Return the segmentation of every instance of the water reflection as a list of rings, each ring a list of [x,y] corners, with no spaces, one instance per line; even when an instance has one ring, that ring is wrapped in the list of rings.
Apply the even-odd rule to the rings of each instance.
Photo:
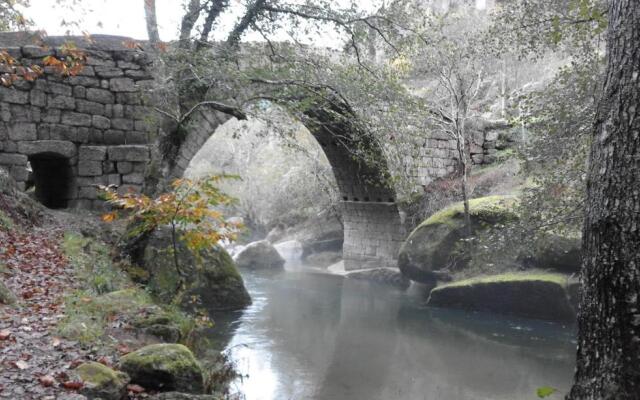
[[[419,299],[386,287],[329,275],[299,272],[285,272],[275,275],[245,275],[247,286],[254,300],[253,305],[240,316],[216,315],[217,332],[231,338],[227,348],[241,371],[249,376],[237,384],[248,400],[313,399],[321,400],[392,399],[464,400],[469,399],[535,399],[535,388],[545,385],[567,390],[572,375],[574,348],[572,328],[541,322],[500,318],[492,315],[473,314],[424,308]]]

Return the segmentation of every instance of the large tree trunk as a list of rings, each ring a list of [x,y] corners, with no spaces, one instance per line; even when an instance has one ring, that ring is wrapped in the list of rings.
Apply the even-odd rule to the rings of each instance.
[[[590,160],[587,195],[588,199],[583,238],[582,298],[578,320],[579,334],[575,383],[567,399],[614,399],[619,400],[640,399],[640,119],[637,114],[640,106],[640,2],[636,0],[611,0],[609,8],[608,57],[607,71],[603,94],[598,107]]]

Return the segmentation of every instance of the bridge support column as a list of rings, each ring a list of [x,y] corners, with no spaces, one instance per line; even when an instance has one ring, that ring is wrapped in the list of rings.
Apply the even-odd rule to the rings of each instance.
[[[346,270],[383,267],[397,267],[397,257],[399,248],[404,237],[403,230],[397,205],[392,202],[371,202],[343,201],[344,242],[343,249],[343,257]]]

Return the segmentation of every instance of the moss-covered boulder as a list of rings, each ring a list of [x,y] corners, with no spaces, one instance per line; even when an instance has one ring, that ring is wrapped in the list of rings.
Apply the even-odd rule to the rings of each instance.
[[[283,268],[285,263],[284,259],[273,246],[267,240],[263,240],[251,243],[236,255],[235,261],[239,268],[259,270],[278,270]]]
[[[1,281],[0,282],[0,304],[11,305],[13,305],[17,303],[17,298],[13,292]]]
[[[218,246],[213,246],[200,252],[196,255],[180,243],[178,249],[178,261],[180,270],[184,273],[186,282],[186,291],[183,295],[183,302],[185,306],[204,307],[210,310],[235,310],[244,308],[252,302],[245,287],[244,282],[231,257],[224,249]],[[175,265],[170,233],[165,230],[159,230],[151,236],[145,248],[143,260],[143,266],[149,273],[148,285],[155,294],[165,300],[170,301],[177,292],[179,284],[179,275]]]
[[[120,368],[131,377],[131,382],[147,388],[162,391],[174,391],[190,393],[203,393],[204,385],[202,370],[200,365],[188,348],[179,344],[153,344],[123,356],[120,362]]]
[[[567,289],[568,281],[567,276],[559,274],[541,273],[523,273],[519,274],[502,274],[475,278],[454,282],[436,287],[431,292],[428,302],[430,306],[507,314],[536,319],[570,321],[575,318],[575,311],[571,303],[571,299]]]
[[[457,271],[464,269],[472,258],[473,249],[468,241],[464,240],[465,234],[464,207],[462,203],[456,203],[436,213],[419,225],[410,235],[402,245],[399,254],[398,266],[403,274],[411,280],[426,284],[433,284],[438,278],[438,271],[444,270]],[[513,208],[518,200],[514,196],[491,196],[470,200],[471,235],[474,236],[519,219]]]
[[[126,392],[126,387],[129,382],[129,376],[122,372],[116,371],[102,364],[95,362],[91,362],[82,364],[75,369],[75,372],[82,381],[83,385],[81,393],[90,399],[119,400],[125,396]]]

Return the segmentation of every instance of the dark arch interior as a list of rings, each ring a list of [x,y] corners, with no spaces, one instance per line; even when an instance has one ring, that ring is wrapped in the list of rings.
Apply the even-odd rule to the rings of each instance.
[[[69,192],[71,187],[72,173],[69,163],[69,159],[56,154],[46,153],[42,153],[30,157],[29,159],[33,173],[31,180],[35,188],[35,195],[38,201],[47,207],[53,209],[66,208],[68,205]]]

